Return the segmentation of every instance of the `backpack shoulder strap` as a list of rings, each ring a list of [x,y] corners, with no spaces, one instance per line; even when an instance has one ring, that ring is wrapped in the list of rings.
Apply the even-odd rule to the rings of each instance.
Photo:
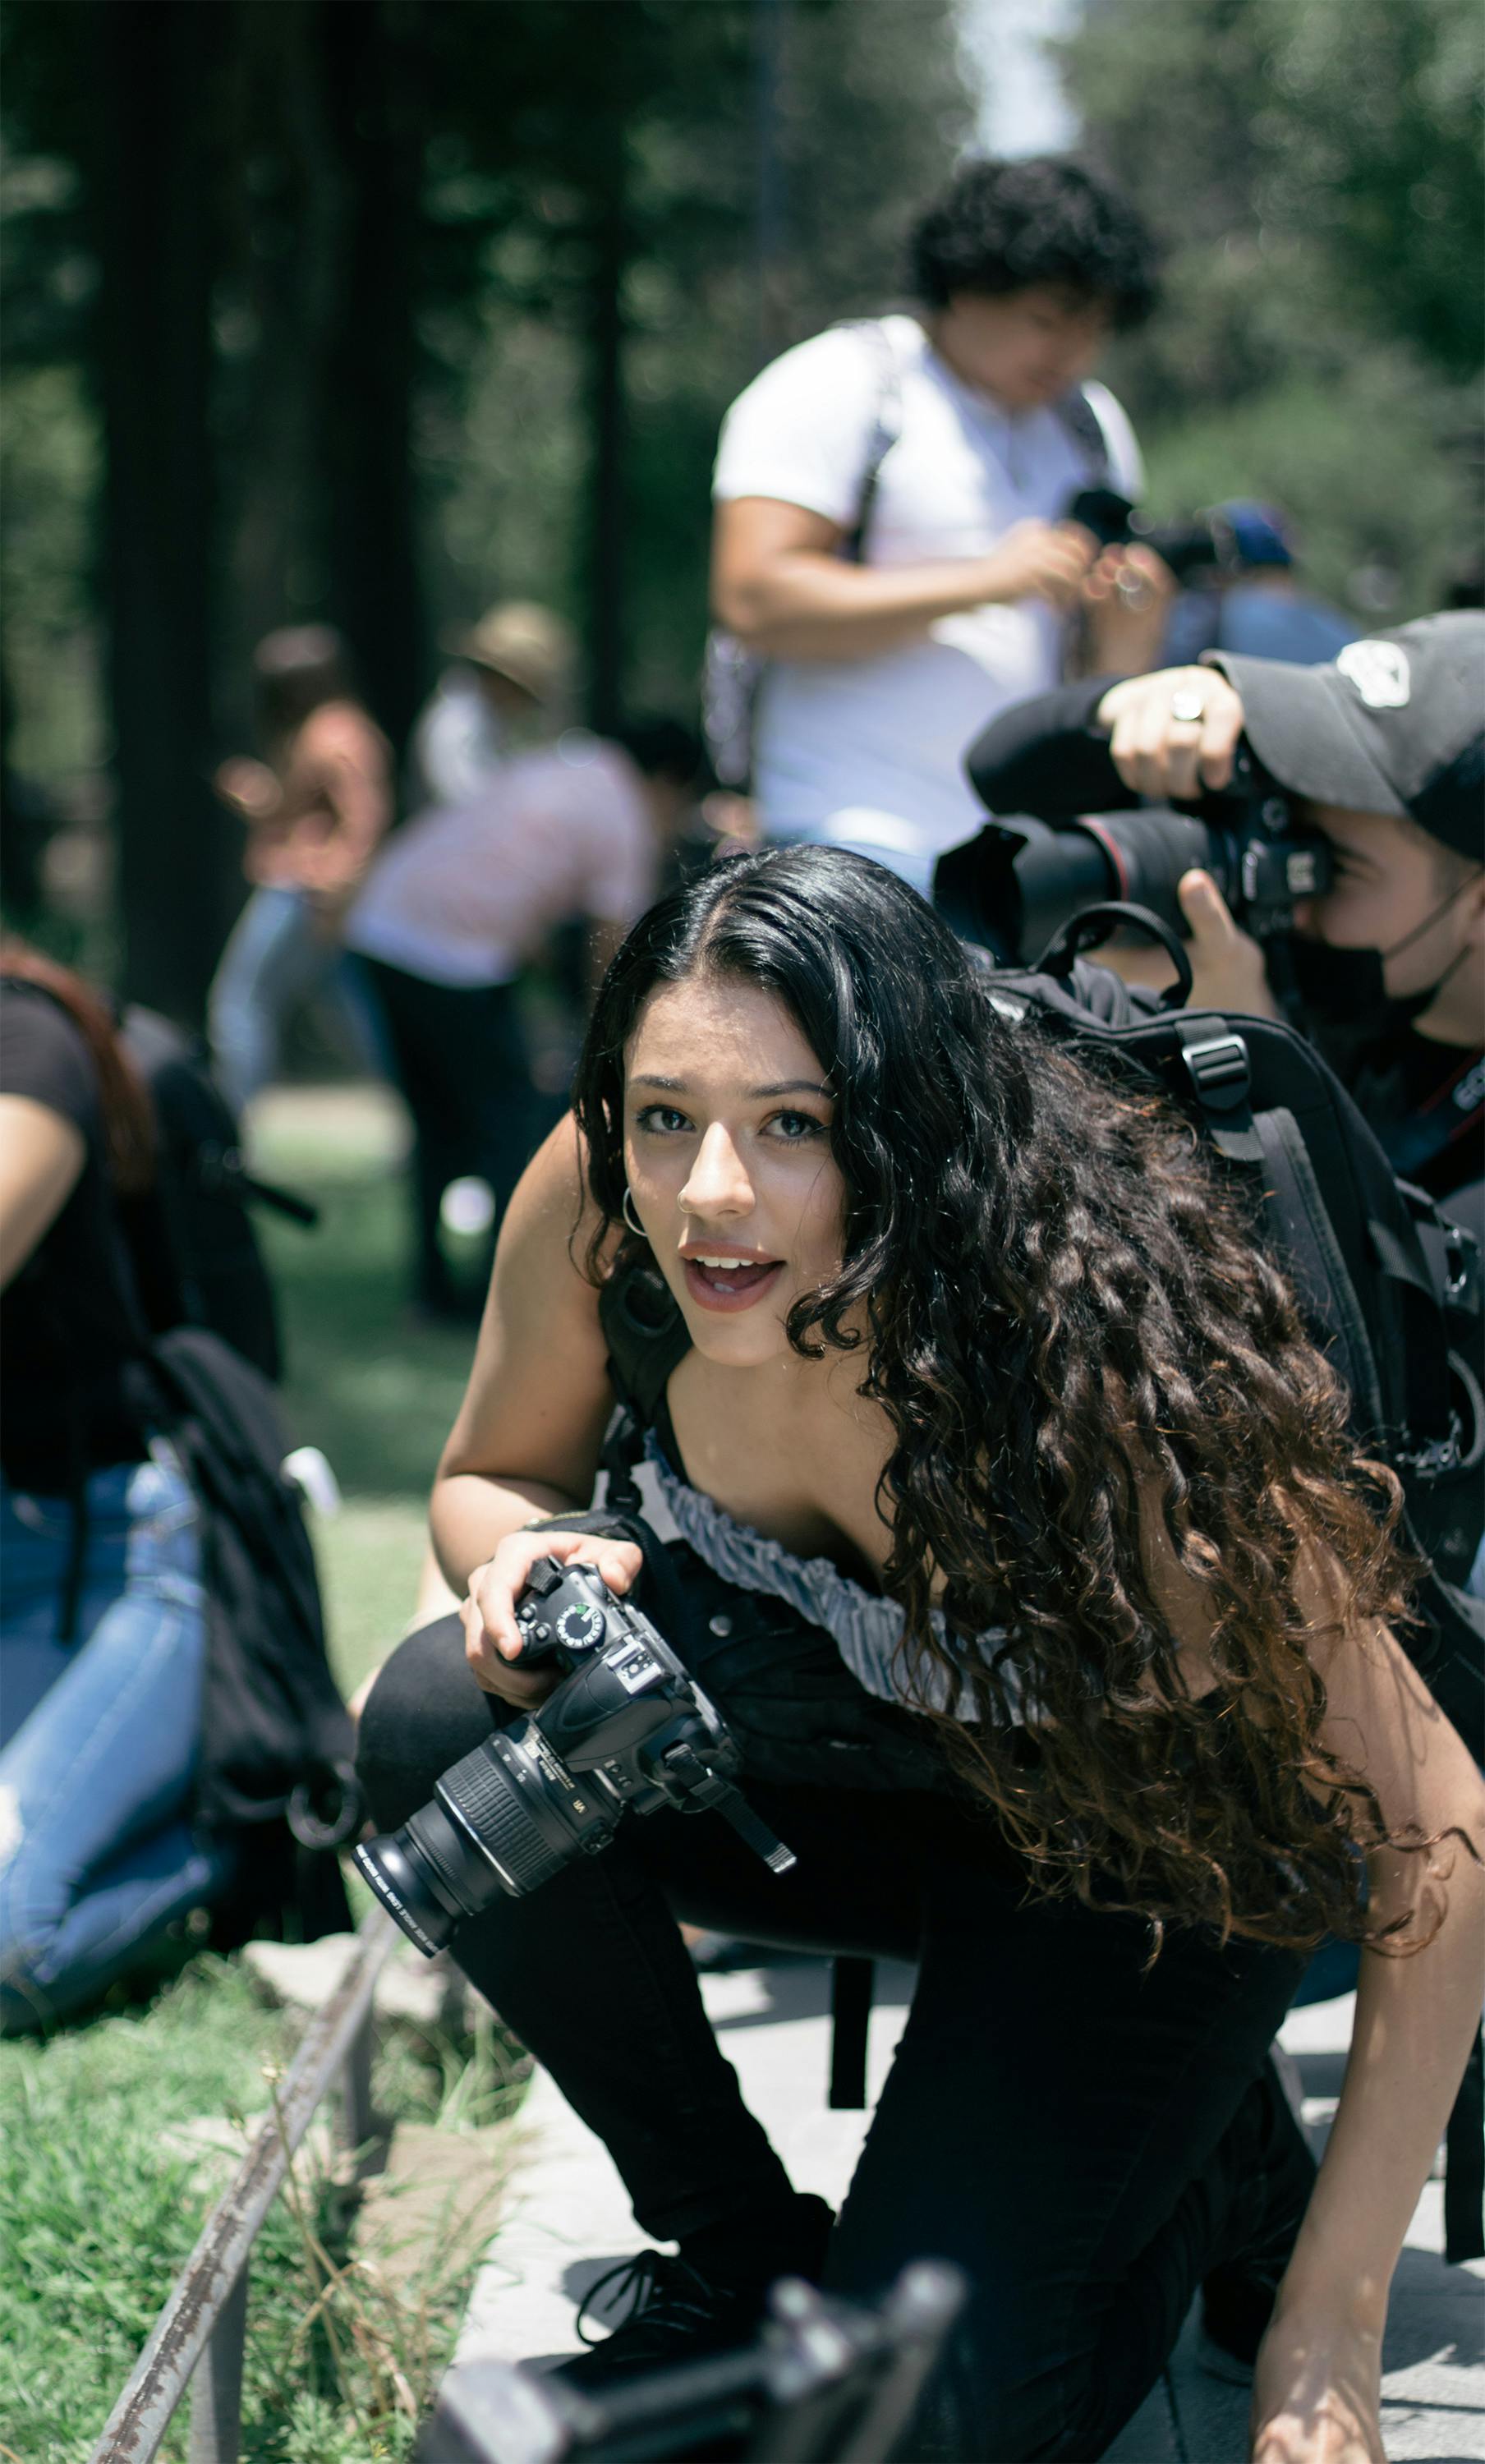
[[[878,386],[875,417],[857,500],[856,515],[845,547],[846,560],[859,564],[864,559],[864,546],[882,465],[900,436],[902,424],[901,369],[898,353],[883,318],[851,320],[845,329],[858,332],[870,341],[878,365]]]
[[[1109,439],[1100,415],[1085,386],[1077,385],[1056,404],[1056,416],[1089,463],[1090,485],[1102,486],[1108,479],[1112,460]]]

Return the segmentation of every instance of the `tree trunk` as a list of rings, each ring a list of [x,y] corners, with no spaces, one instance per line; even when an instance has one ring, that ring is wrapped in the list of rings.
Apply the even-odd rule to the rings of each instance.
[[[352,645],[365,695],[374,715],[400,746],[430,681],[416,540],[416,505],[412,452],[412,402],[416,364],[413,295],[422,140],[417,22],[391,0],[326,0],[320,16],[328,67],[326,89],[350,210],[340,296],[336,303],[327,378],[322,467],[328,510],[329,613]]]
[[[624,372],[625,335],[622,292],[628,253],[624,131],[617,108],[602,133],[603,155],[595,187],[590,272],[587,294],[590,450],[587,516],[588,713],[591,725],[602,734],[619,723],[624,715],[626,675],[626,530],[627,409]]]
[[[234,854],[207,782],[211,755],[212,485],[210,414],[215,166],[212,132],[225,11],[191,0],[107,0],[92,11],[98,67],[91,195],[102,277],[99,318],[99,379],[106,446],[103,569],[126,992],[184,1019],[198,1019],[225,924]]]
[[[327,362],[344,281],[353,209],[332,116],[322,9],[306,0],[288,6],[237,0],[232,79],[230,254],[255,337],[251,360],[235,377],[240,411],[223,458],[230,491],[229,603],[222,611],[217,704],[229,742],[247,743],[252,729],[251,651],[275,627],[326,618],[330,585],[321,464],[328,396]]]

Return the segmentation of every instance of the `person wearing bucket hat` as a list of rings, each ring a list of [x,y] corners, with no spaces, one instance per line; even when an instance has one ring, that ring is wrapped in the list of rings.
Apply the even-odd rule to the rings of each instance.
[[[1330,662],[1305,667],[1225,651],[1208,651],[1203,662],[1116,681],[1089,680],[1021,705],[972,749],[971,763],[980,790],[996,811],[1098,813],[1147,800],[1197,804],[1230,784],[1240,737],[1306,824],[1330,843],[1331,879],[1323,893],[1295,902],[1293,934],[1283,937],[1305,1026],[1350,1089],[1401,1176],[1428,1189],[1466,1227],[1485,1237],[1485,612],[1440,612],[1346,644]],[[1237,924],[1209,872],[1195,869],[1178,884],[1193,975],[1192,1007],[1278,1015],[1263,948]],[[1109,962],[1153,981],[1145,953]]]
[[[473,627],[454,629],[442,638],[451,662],[417,722],[413,737],[411,800],[414,805],[458,803],[477,794],[504,758],[556,737],[569,716],[576,665],[576,643],[570,627],[553,611],[537,603],[513,601],[495,604]]]

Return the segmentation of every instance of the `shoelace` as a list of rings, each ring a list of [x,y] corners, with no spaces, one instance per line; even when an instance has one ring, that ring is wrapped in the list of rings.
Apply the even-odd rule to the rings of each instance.
[[[604,2331],[592,2336],[587,2332],[587,2312],[609,2286],[615,2288],[610,2300],[615,2307],[628,2296],[629,2307],[618,2319],[609,2321],[610,2333],[625,2328],[643,2316],[649,2324],[708,2324],[715,2314],[715,2304],[704,2279],[681,2258],[648,2248],[606,2272],[588,2289],[578,2310],[575,2323],[580,2342],[590,2347],[605,2341]]]

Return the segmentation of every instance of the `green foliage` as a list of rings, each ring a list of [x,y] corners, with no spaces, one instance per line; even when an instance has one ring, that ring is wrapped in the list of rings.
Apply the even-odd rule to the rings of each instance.
[[[1257,125],[1260,210],[1288,231],[1306,233],[1336,279],[1341,306],[1359,330],[1404,340],[1449,377],[1466,381],[1478,369],[1481,353],[1480,270],[1485,257],[1485,198],[1481,156],[1485,125],[1485,29],[1473,0],[1262,0],[1255,21],[1269,51],[1270,99]]]
[[[1439,605],[1452,561],[1474,534],[1474,495],[1468,464],[1444,449],[1438,394],[1405,362],[1381,357],[1355,371],[1349,385],[1330,386],[1302,375],[1232,404],[1149,428],[1145,439],[1151,507],[1162,519],[1233,495],[1277,500],[1293,517],[1302,550],[1305,578],[1320,591],[1374,623],[1397,622]]]
[[[1277,498],[1297,517],[1308,577],[1371,621],[1395,621],[1437,604],[1451,567],[1478,536],[1479,412],[1460,383],[1479,364],[1479,40],[1473,0],[1429,0],[1407,11],[1366,0],[1090,0],[1081,27],[1058,47],[1068,87],[1084,119],[1086,149],[1122,183],[1167,245],[1164,306],[1148,330],[1118,346],[1110,373],[1140,425],[1157,510],[1169,514],[1237,494]]]
[[[102,752],[91,584],[100,459],[97,419],[76,365],[62,364],[11,369],[5,378],[0,427],[0,568],[4,572],[3,640],[5,671],[14,693],[18,721],[6,751],[20,771],[71,780],[96,766]]]

